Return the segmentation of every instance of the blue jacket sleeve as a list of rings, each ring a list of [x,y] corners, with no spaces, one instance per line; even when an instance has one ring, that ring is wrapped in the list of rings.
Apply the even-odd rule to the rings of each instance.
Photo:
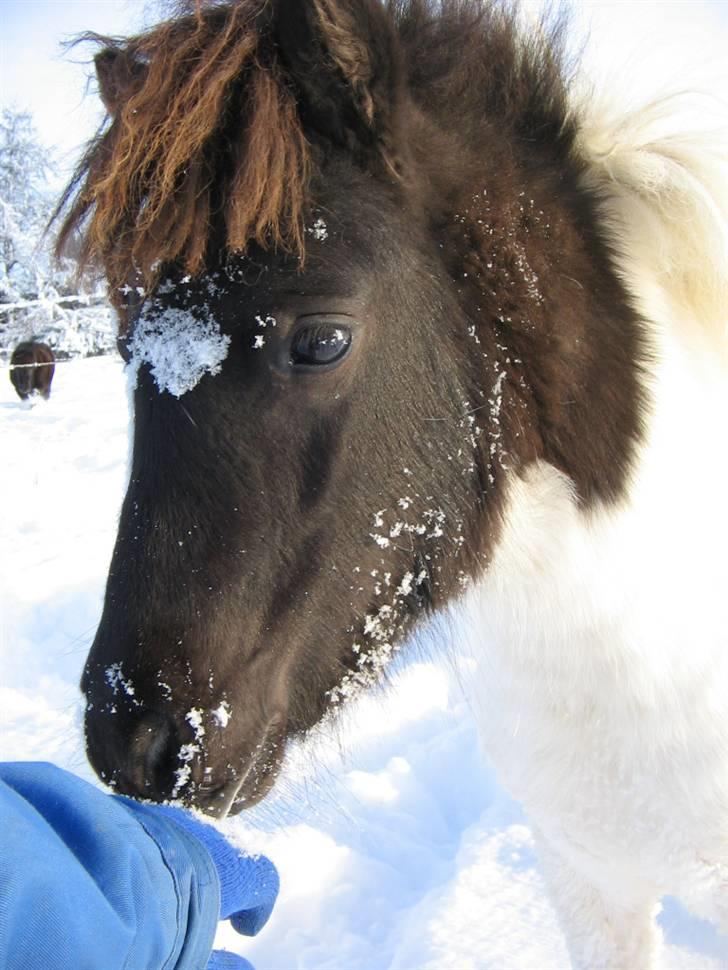
[[[53,765],[40,763],[0,764],[0,966],[5,970],[199,970],[207,965],[220,913],[220,881],[209,854],[194,838],[165,818],[139,812]]]

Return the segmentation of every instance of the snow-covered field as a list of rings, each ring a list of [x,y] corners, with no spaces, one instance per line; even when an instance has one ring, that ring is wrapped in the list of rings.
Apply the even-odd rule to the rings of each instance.
[[[561,970],[569,962],[535,859],[528,822],[479,757],[471,715],[446,657],[421,644],[405,652],[389,690],[362,700],[335,733],[331,729],[292,756],[277,789],[262,805],[224,824],[227,833],[251,849],[266,852],[279,867],[283,886],[277,909],[259,938],[248,940],[223,927],[218,942],[249,957],[258,970],[476,970]],[[6,374],[0,373],[0,433],[4,466],[0,480],[0,720],[0,759],[45,759],[94,780],[83,751],[78,680],[100,611],[104,581],[125,480],[127,425],[125,379],[121,362],[114,357],[73,361],[58,366],[51,401],[26,408],[15,396]],[[660,919],[666,939],[664,966],[670,970],[715,970],[728,967],[726,948],[710,927],[691,918],[674,902],[666,899]]]

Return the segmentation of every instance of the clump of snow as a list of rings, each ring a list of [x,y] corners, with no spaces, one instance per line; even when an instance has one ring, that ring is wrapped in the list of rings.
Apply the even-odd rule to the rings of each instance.
[[[159,688],[162,690],[163,694],[164,700],[168,701],[172,701],[173,694],[171,686],[167,683],[165,681],[159,680],[158,683]]]
[[[175,783],[171,795],[172,800],[176,799],[179,795],[180,791],[190,783],[192,771],[191,764],[196,754],[200,754],[200,747],[196,744],[183,744],[180,748],[178,754],[178,759],[180,763],[180,767],[174,772],[175,776]]]
[[[138,706],[139,702],[135,696],[135,690],[131,681],[123,676],[122,664],[117,662],[109,665],[104,672],[106,682],[111,689],[114,696],[118,696],[119,691],[123,691],[132,701],[134,705]]]
[[[227,725],[232,715],[230,706],[226,701],[222,701],[220,705],[216,709],[211,712],[213,717],[217,722],[220,728],[224,729]]]
[[[307,228],[306,232],[311,235],[318,241],[325,241],[328,237],[328,228],[323,218],[319,217],[315,220],[312,226]]]
[[[155,381],[160,391],[166,391],[178,398],[194,388],[206,373],[213,375],[218,374],[229,350],[230,336],[222,334],[216,321],[210,318],[200,320],[192,311],[175,308],[168,308],[157,314],[142,315],[137,322],[129,346],[132,367],[136,370],[144,363],[148,364]]]
[[[193,730],[196,740],[200,741],[205,734],[205,730],[203,722],[203,715],[204,713],[201,708],[192,708],[185,716],[185,720],[189,723]]]

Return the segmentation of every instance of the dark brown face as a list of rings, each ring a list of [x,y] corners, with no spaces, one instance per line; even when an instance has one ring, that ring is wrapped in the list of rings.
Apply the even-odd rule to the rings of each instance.
[[[514,24],[499,6],[402,4],[243,0],[217,4],[101,52],[96,64],[112,123],[80,165],[60,239],[82,231],[86,255],[101,258],[113,285],[136,271],[150,279],[158,262],[207,272],[191,281],[174,268],[142,305],[129,345],[138,371],[132,468],[98,632],[84,673],[89,757],[100,775],[125,793],[159,799],[175,795],[212,812],[236,811],[260,798],[273,781],[286,738],[303,733],[344,697],[374,680],[417,619],[454,596],[483,569],[497,533],[506,479],[537,459],[548,461],[570,478],[583,506],[621,498],[641,428],[641,326],[614,268],[599,201],[585,186],[574,122],[549,40],[529,38],[526,58]],[[251,239],[307,252],[307,263],[255,251],[215,268],[210,252],[236,251]],[[184,332],[171,357],[189,357],[181,378],[164,372],[165,340],[178,327]],[[204,96],[189,48],[206,52],[211,67]]]
[[[239,810],[263,797],[275,778],[286,738],[306,731],[347,694],[373,681],[415,621],[457,591],[477,567],[487,448],[478,437],[466,360],[467,324],[438,264],[431,261],[393,194],[342,169],[339,188],[312,216],[307,268],[261,254],[234,261],[195,282],[170,276],[143,305],[128,343],[134,357],[143,359],[136,389],[133,461],[106,591],[103,615],[81,684],[87,698],[86,734],[90,759],[100,776],[127,794],[160,799],[176,796],[213,813]],[[211,329],[228,344],[218,374],[207,373],[186,392],[158,373],[164,352],[144,344],[139,334],[167,333],[181,319],[196,333]]]

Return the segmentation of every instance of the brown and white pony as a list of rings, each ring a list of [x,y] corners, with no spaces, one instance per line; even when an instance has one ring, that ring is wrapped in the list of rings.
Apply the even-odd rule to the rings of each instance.
[[[273,783],[288,738],[302,735],[351,694],[376,682],[407,635],[439,610],[465,615],[476,658],[471,687],[486,750],[532,818],[575,967],[649,968],[655,958],[654,903],[671,892],[728,931],[728,646],[725,338],[728,240],[725,137],[685,133],[667,101],[612,118],[576,89],[563,63],[558,30],[525,30],[503,4],[442,0],[232,0],[190,6],[157,27],[127,40],[100,38],[96,67],[108,118],[67,192],[60,245],[80,228],[86,258],[102,261],[120,311],[122,347],[135,377],[133,457],[101,620],[84,672],[88,755],[101,778],[131,796],[181,799],[212,813],[236,812],[262,798]]]

